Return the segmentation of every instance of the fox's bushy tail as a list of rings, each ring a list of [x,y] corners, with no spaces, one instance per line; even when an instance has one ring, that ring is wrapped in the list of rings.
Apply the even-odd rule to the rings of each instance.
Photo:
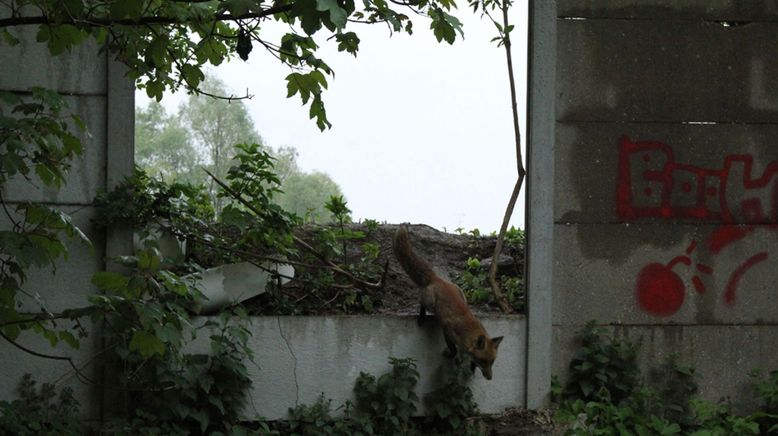
[[[394,236],[393,245],[393,249],[396,257],[402,267],[416,285],[423,287],[429,285],[435,275],[433,270],[431,264],[417,255],[411,246],[409,234],[405,225],[401,225]]]

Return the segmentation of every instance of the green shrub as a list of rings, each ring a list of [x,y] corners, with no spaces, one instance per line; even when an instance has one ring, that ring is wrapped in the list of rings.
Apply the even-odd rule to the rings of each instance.
[[[642,375],[637,363],[639,345],[625,340],[614,339],[605,335],[604,331],[589,323],[579,336],[581,346],[570,366],[570,377],[564,386],[555,378],[552,385],[552,392],[558,407],[556,415],[557,421],[564,426],[567,435],[666,435],[687,434],[698,436],[778,434],[778,417],[774,409],[778,395],[778,375],[774,372],[766,379],[759,380],[759,373],[753,374],[756,398],[762,402],[763,409],[746,416],[736,415],[729,404],[708,402],[694,397],[698,389],[694,369],[679,363],[677,356],[672,355],[658,368],[651,370],[648,382]]]
[[[18,390],[19,398],[11,402],[0,401],[0,433],[6,435],[29,436],[77,436],[82,434],[78,418],[79,405],[73,396],[73,391],[69,388],[62,388],[58,393],[54,385],[45,383],[38,387],[30,374],[25,374],[22,379]]]

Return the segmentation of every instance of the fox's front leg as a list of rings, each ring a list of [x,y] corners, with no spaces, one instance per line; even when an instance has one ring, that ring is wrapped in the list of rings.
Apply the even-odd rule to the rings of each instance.
[[[417,324],[420,326],[424,323],[427,318],[427,316],[424,304],[420,304],[420,310],[419,315],[417,319]]]

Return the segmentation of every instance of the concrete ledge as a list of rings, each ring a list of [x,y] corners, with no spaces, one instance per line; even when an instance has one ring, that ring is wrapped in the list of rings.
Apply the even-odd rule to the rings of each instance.
[[[441,354],[445,346],[440,329],[433,321],[420,328],[412,316],[375,316],[258,317],[253,318],[251,346],[255,351],[257,366],[251,366],[249,370],[253,383],[247,415],[249,419],[258,415],[272,420],[286,418],[288,409],[296,405],[313,403],[321,393],[332,399],[334,407],[353,398],[354,382],[361,372],[368,372],[378,376],[390,370],[388,359],[410,357],[416,360],[420,377],[416,392],[420,397],[435,389],[441,382],[438,369],[446,360]],[[494,378],[487,382],[478,371],[470,385],[481,412],[498,412],[508,407],[524,406],[525,377],[526,323],[524,316],[490,316],[481,319],[491,336],[505,336],[493,368]]]

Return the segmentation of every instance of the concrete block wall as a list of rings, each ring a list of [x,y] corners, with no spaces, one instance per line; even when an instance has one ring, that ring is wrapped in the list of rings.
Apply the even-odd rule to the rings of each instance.
[[[353,389],[357,378],[362,371],[378,377],[390,370],[389,358],[415,358],[420,377],[416,392],[419,398],[439,387],[445,380],[445,369],[448,363],[442,352],[446,348],[440,328],[433,322],[418,327],[415,316],[370,316],[254,317],[250,328],[252,332],[251,345],[255,352],[256,366],[248,365],[253,384],[246,413],[247,420],[259,416],[273,420],[286,418],[289,408],[304,404],[311,405],[322,394],[331,401],[334,409],[349,400],[353,401]],[[509,407],[524,406],[525,378],[526,321],[522,315],[510,316],[485,316],[481,318],[488,331],[494,336],[505,335],[493,368],[493,380],[485,380],[478,369],[470,384],[479,409],[485,413],[498,413]],[[422,415],[424,408],[422,401],[417,412]],[[199,346],[206,352],[207,348],[202,342]]]
[[[17,203],[32,201],[57,208],[69,214],[77,226],[83,230],[93,243],[93,249],[75,240],[68,241],[69,259],[58,261],[56,270],[37,270],[30,273],[25,288],[28,292],[38,296],[50,312],[86,305],[88,296],[97,290],[90,283],[92,273],[105,269],[104,258],[108,255],[128,252],[131,242],[128,232],[105,232],[96,228],[92,222],[95,212],[92,202],[99,190],[108,188],[132,172],[133,158],[134,107],[134,87],[132,81],[126,78],[123,69],[95,44],[87,43],[56,57],[50,55],[45,45],[35,42],[36,26],[12,30],[22,41],[16,46],[0,45],[0,89],[25,95],[31,87],[40,86],[63,94],[70,112],[79,116],[86,123],[90,134],[80,134],[83,150],[82,156],[73,160],[66,187],[60,190],[37,187],[20,178],[15,178],[3,187],[2,193],[11,210]],[[16,389],[22,375],[29,372],[40,382],[57,382],[59,386],[73,387],[82,407],[81,412],[86,419],[98,419],[101,413],[99,389],[78,379],[68,362],[36,358],[16,348],[4,341],[0,341],[0,400],[16,398]],[[78,365],[93,361],[92,357],[100,350],[96,334],[83,340],[80,349],[74,350],[63,344],[54,349],[39,336],[25,332],[19,339],[20,344],[35,351],[60,356],[69,356]],[[101,373],[95,365],[87,365],[82,372],[88,379],[100,381]],[[32,298],[22,300],[22,311],[40,312],[40,305]],[[0,220],[0,229],[10,229],[9,220],[4,216]]]
[[[643,361],[649,366],[673,352],[697,368],[702,378],[702,394],[711,399],[730,397],[737,403],[747,404],[747,374],[752,368],[778,369],[778,210],[778,59],[774,48],[778,42],[778,6],[773,2],[637,0],[608,1],[557,0],[552,17],[553,42],[554,82],[546,85],[541,100],[553,108],[553,112],[534,115],[551,124],[553,162],[544,167],[554,175],[548,204],[529,214],[547,214],[554,225],[549,234],[553,254],[546,261],[552,275],[552,373],[563,375],[574,350],[573,336],[589,320],[611,327],[618,336],[643,339]],[[530,227],[530,264],[533,247]]]

